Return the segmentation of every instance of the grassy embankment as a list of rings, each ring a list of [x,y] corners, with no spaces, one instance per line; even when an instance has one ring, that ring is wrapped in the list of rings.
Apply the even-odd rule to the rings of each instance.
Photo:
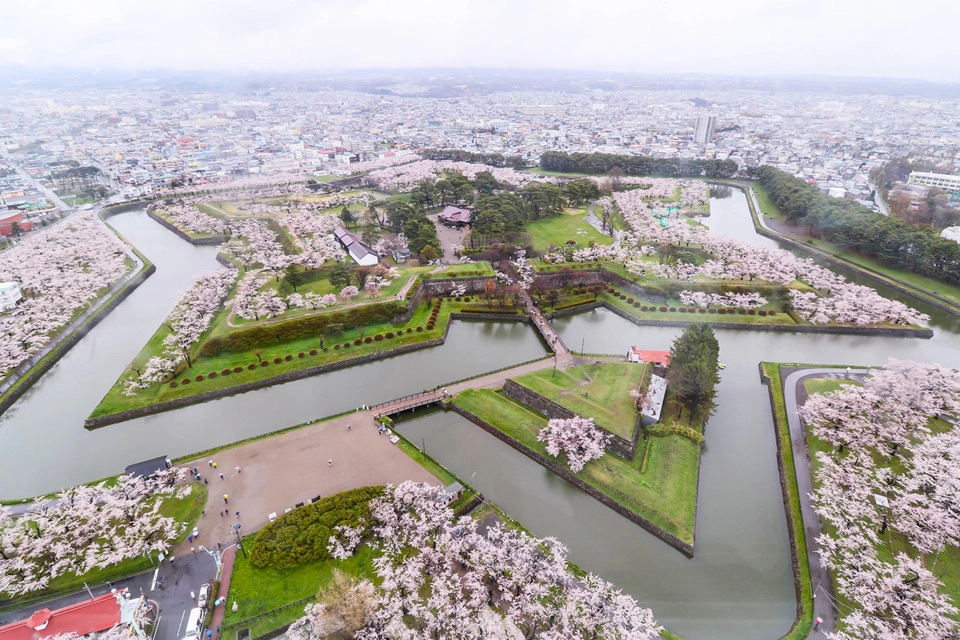
[[[514,382],[539,394],[581,416],[594,419],[595,424],[627,440],[632,440],[638,414],[629,392],[638,388],[645,378],[647,366],[623,362],[606,362],[602,364],[577,366],[566,371],[546,369],[514,378]]]
[[[692,543],[695,524],[700,449],[696,443],[677,435],[641,440],[634,462],[630,462],[608,453],[600,459],[591,462],[576,476],[618,503],[683,541]],[[537,434],[548,423],[545,418],[498,392],[484,389],[464,391],[453,398],[455,403],[541,456],[548,458],[544,444],[537,441]],[[677,413],[665,408],[668,417]]]
[[[161,208],[157,208],[153,210],[153,214],[159,217],[182,232],[192,239],[197,240],[201,240],[216,237],[222,237],[224,234],[219,234],[195,232],[179,224],[167,215],[166,211]],[[197,208],[202,212],[214,218],[222,220],[226,220],[225,216],[206,205],[202,204],[196,204]]]
[[[836,244],[825,240],[812,238],[798,234],[794,239],[835,259],[841,261],[847,266],[856,270],[865,270],[875,276],[887,279],[893,283],[917,292],[921,295],[928,294],[942,298],[946,303],[958,307],[956,312],[960,314],[960,286],[955,286],[917,274],[905,269],[891,267],[876,259],[851,252]],[[786,218],[773,204],[763,187],[755,182],[753,186],[765,218],[786,222]]]

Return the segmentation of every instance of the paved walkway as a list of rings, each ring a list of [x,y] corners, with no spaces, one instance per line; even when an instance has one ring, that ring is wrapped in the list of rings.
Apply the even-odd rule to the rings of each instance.
[[[226,609],[229,605],[227,598],[229,592],[233,569],[237,551],[236,544],[224,550],[222,557],[222,569],[220,577],[220,582],[217,594],[211,596],[210,600],[213,611],[209,628],[213,633],[212,640],[219,640]],[[218,606],[213,605],[218,599],[222,599],[222,604]]]
[[[804,379],[813,377],[822,378],[839,378],[856,377],[860,379],[870,371],[866,369],[854,369],[821,368],[792,371],[782,382],[796,476],[800,501],[803,530],[806,538],[808,563],[814,600],[813,619],[821,618],[823,622],[819,630],[811,629],[808,638],[813,639],[822,637],[822,633],[833,632],[836,628],[836,614],[833,604],[835,598],[829,573],[820,564],[820,546],[816,540],[821,532],[819,520],[810,497],[813,492],[809,452],[806,440],[806,432],[801,424],[798,409],[798,390],[804,396],[802,384]]]

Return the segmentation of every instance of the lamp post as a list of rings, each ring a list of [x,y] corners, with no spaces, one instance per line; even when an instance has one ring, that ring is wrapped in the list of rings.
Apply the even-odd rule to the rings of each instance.
[[[243,554],[244,558],[248,558],[245,550],[242,546],[242,542],[240,536],[240,530],[241,526],[240,523],[234,524],[233,530],[236,537],[237,546]]]

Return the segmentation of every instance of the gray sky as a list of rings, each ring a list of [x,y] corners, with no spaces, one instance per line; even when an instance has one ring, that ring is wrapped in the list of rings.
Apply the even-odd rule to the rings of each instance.
[[[593,70],[743,74],[818,74],[897,77],[960,82],[960,40],[955,33],[960,22],[960,0],[622,0],[10,0],[0,10],[0,67],[6,66],[202,70],[278,70],[297,71],[372,68],[457,67],[587,69]]]

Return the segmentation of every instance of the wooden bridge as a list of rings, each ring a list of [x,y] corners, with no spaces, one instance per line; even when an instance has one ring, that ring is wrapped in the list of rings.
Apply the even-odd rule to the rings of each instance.
[[[396,414],[401,412],[441,401],[447,396],[444,390],[438,389],[423,392],[406,396],[368,407],[368,410],[377,418]]]

